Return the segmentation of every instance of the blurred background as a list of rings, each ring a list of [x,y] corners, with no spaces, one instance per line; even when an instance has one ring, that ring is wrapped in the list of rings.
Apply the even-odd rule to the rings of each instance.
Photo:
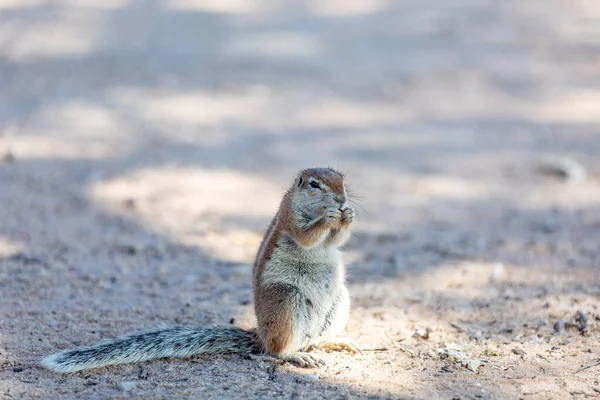
[[[468,393],[489,399],[527,395],[556,397],[592,395],[600,390],[590,370],[565,379],[563,371],[597,358],[600,280],[600,3],[595,0],[355,0],[351,1],[165,0],[0,0],[0,291],[6,295],[0,306],[0,345],[6,383],[23,397],[63,394],[113,396],[114,386],[85,384],[85,376],[58,384],[54,376],[32,368],[17,376],[11,368],[57,349],[163,323],[253,323],[250,281],[253,256],[287,186],[300,167],[329,166],[343,170],[360,203],[355,236],[346,249],[354,308],[348,331],[365,348],[386,350],[367,352],[360,360],[347,356],[327,356],[332,367],[320,374],[319,395],[398,395],[433,398]],[[144,395],[225,395],[232,378],[251,398],[263,369],[240,360],[223,359],[210,370],[184,362],[173,362],[187,373],[153,364],[155,378],[168,383],[189,372],[188,383],[172,388],[150,381]],[[448,362],[439,351],[447,342],[457,342],[468,356],[489,361],[481,375],[460,367],[445,372]],[[289,373],[266,389],[310,396]],[[590,319],[587,337],[572,319],[579,309]],[[208,385],[204,379],[224,367],[229,370],[221,382]],[[133,369],[110,369],[111,379],[126,379]]]

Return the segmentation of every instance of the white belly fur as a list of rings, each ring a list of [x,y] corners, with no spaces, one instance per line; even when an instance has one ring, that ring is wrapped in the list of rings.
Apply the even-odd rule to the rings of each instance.
[[[266,264],[261,281],[261,285],[286,284],[295,286],[311,303],[310,307],[301,307],[293,313],[294,317],[293,338],[286,352],[301,351],[312,345],[317,345],[339,334],[344,328],[348,319],[350,304],[348,291],[345,285],[345,272],[340,251],[334,247],[317,246],[309,249],[303,248],[283,237],[271,258]]]

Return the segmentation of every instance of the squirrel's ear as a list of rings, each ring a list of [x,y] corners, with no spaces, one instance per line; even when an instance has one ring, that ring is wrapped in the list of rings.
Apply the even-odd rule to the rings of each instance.
[[[300,177],[298,181],[298,187],[302,187],[300,186],[302,185],[304,180],[303,181],[303,177]]]

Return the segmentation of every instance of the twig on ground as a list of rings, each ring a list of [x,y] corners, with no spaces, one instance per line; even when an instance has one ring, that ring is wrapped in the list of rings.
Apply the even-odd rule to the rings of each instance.
[[[466,332],[467,330],[466,328],[459,323],[455,322],[451,322],[450,325],[452,327],[456,329],[460,332]]]
[[[595,363],[588,365],[574,372],[574,373],[578,373],[593,367],[600,366],[600,358],[598,359],[597,359]]]
[[[378,348],[366,349],[362,349],[363,352],[379,352],[388,351],[389,349],[384,347],[382,348]]]

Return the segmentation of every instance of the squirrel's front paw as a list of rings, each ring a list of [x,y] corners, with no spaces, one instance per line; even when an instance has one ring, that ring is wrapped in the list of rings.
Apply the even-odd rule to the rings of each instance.
[[[355,215],[355,210],[349,207],[345,207],[341,213],[341,222],[347,224],[353,222]]]
[[[332,207],[327,207],[324,211],[325,214],[324,217],[326,221],[329,226],[335,226],[339,225],[339,224],[342,219],[342,211],[336,208]]]

